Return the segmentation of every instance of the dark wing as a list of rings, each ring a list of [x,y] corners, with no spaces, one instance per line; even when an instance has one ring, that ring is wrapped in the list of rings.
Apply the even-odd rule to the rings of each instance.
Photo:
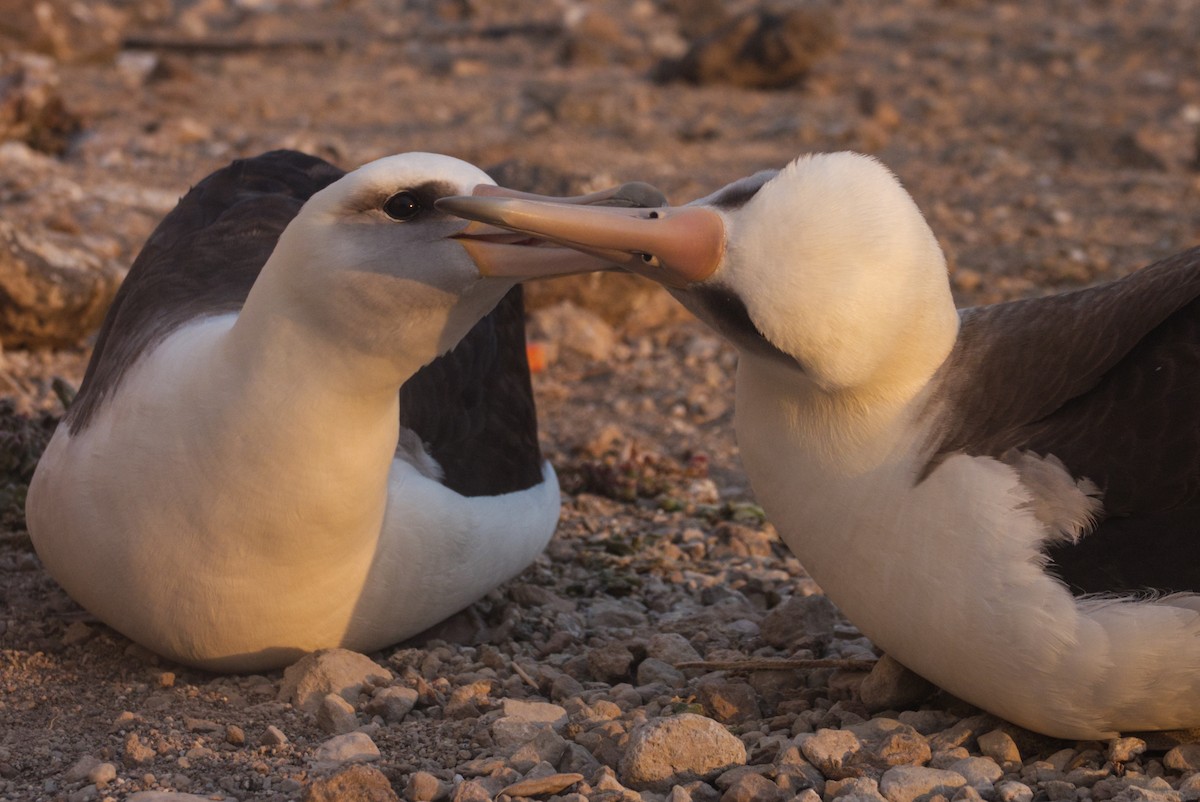
[[[483,319],[451,351],[418,371],[400,390],[401,425],[414,430],[443,469],[445,485],[465,496],[493,495],[525,489],[542,482],[542,459],[538,442],[536,413],[527,360],[522,292],[519,285],[510,290],[493,311]]]
[[[1058,457],[1076,477],[1088,477],[1102,489],[1103,521],[1076,545],[1058,544],[1048,550],[1058,572],[1078,592],[1134,591],[1149,588],[1164,591],[1200,591],[1200,249],[1191,249],[1109,284],[1051,297],[964,310],[959,341],[944,369],[936,403],[944,422],[931,464],[955,452],[999,457],[1013,449]]]
[[[309,197],[345,174],[342,170],[318,158],[293,151],[275,151],[253,158],[236,161],[199,182],[158,225],[132,265],[103,322],[80,390],[65,419],[73,434],[82,430],[139,355],[179,326],[198,317],[239,310],[283,230]]]

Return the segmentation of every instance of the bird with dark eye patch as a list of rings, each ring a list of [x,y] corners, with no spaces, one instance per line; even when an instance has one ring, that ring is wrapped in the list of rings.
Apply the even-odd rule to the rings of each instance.
[[[888,169],[866,156],[841,153],[802,157],[781,171],[750,177],[686,206],[647,212],[575,209],[500,198],[453,198],[438,204],[458,214],[596,253],[615,253],[614,262],[663,283],[680,301],[730,339],[740,352],[735,423],[741,457],[759,501],[808,572],[859,629],[895,659],[959,697],[1030,729],[1062,738],[1099,739],[1123,732],[1200,726],[1200,253],[1195,247],[1111,283],[1060,295],[959,311],[953,305],[943,253],[916,205]],[[644,266],[642,254],[659,257],[653,267]]]
[[[416,152],[380,159],[347,174],[315,157],[281,151],[234,163],[201,181],[157,227],[129,272],[105,320],[78,396],[41,459],[28,494],[27,517],[33,544],[50,574],[82,605],[119,632],[174,661],[220,671],[260,671],[287,664],[306,652],[331,646],[370,652],[422,631],[519,573],[537,556],[555,529],[560,505],[556,474],[541,456],[526,356],[519,280],[604,267],[605,263],[541,241],[450,217],[433,206],[445,194],[506,194],[475,166],[444,156]],[[624,187],[580,199],[584,203],[626,203]]]

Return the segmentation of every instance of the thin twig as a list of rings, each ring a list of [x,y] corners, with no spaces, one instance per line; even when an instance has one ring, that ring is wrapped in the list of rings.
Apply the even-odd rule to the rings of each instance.
[[[761,658],[755,659],[720,661],[693,661],[674,664],[676,668],[683,670],[690,669],[721,670],[743,672],[769,670],[810,670],[831,668],[852,671],[870,671],[875,664],[875,660],[849,659],[824,659]]]
[[[515,673],[527,684],[533,689],[538,690],[540,685],[514,660],[511,665]]]
[[[298,50],[328,51],[348,49],[372,42],[402,43],[419,39],[423,41],[441,41],[453,39],[501,39],[514,36],[535,37],[548,37],[562,34],[563,26],[557,23],[521,23],[508,25],[472,26],[445,26],[432,30],[423,30],[419,33],[387,35],[307,37],[291,37],[272,39],[205,37],[184,37],[145,33],[128,35],[122,42],[125,49],[162,50],[185,53],[230,54],[261,51]]]

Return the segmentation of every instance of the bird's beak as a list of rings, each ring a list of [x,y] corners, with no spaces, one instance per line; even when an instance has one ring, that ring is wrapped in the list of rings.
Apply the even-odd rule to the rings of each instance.
[[[512,278],[521,280],[613,269],[626,258],[622,253],[601,248],[584,248],[574,247],[532,234],[474,220],[452,235],[465,249],[483,276]],[[456,214],[452,202],[477,200],[486,202],[509,201],[525,203],[563,205],[573,208],[595,206],[607,208],[655,206],[666,206],[666,197],[648,184],[630,183],[591,194],[568,198],[556,198],[525,193],[491,185],[478,185],[471,196],[440,199],[436,204],[439,209]]]
[[[438,208],[464,218],[570,248],[645,276],[672,287],[681,288],[708,278],[717,268],[723,255],[725,238],[723,218],[714,210],[700,206],[641,208],[620,208],[598,202],[580,203],[580,199],[556,199],[500,192],[490,187],[471,196],[443,198],[437,202]]]

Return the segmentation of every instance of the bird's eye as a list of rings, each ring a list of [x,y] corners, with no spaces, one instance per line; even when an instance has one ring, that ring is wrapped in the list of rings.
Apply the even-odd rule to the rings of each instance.
[[[391,219],[402,222],[409,221],[418,216],[423,210],[423,206],[417,195],[409,191],[400,191],[388,198],[383,204],[382,209]]]

